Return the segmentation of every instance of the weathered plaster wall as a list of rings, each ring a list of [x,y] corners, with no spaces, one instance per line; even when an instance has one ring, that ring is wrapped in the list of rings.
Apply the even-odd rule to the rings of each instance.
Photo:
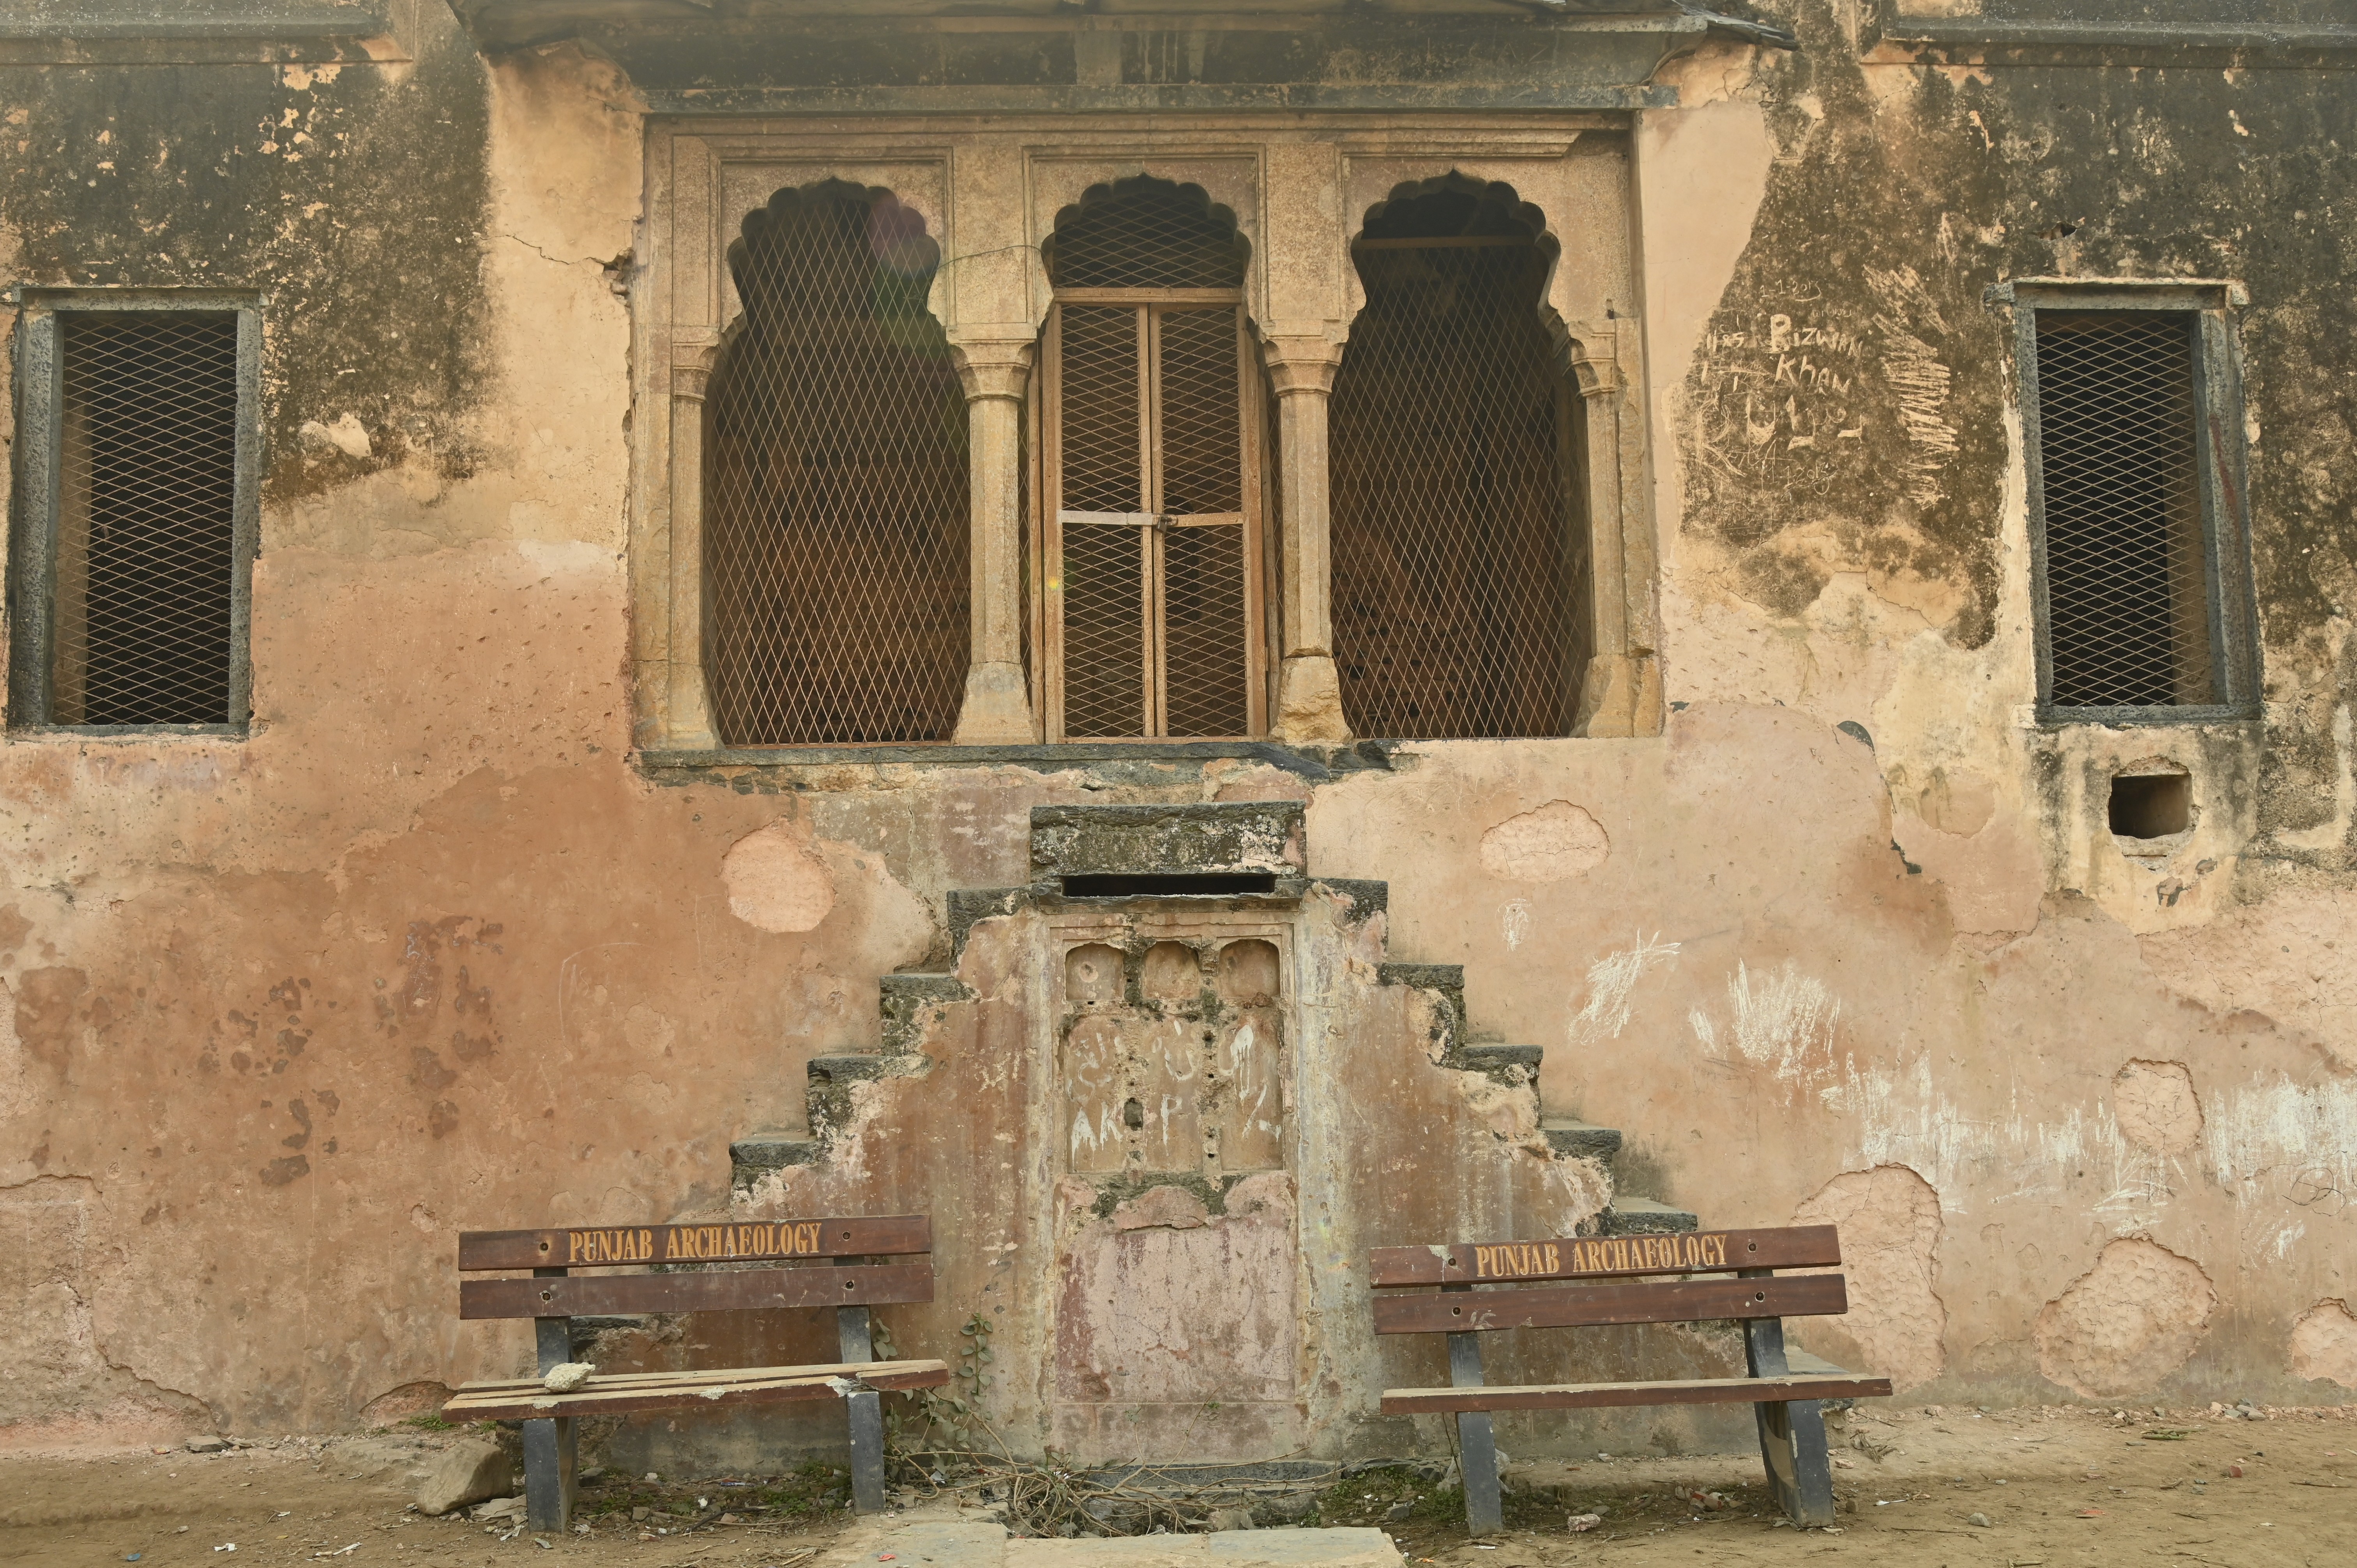
[[[878,973],[949,963],[944,895],[1024,882],[1028,809],[1056,801],[1307,798],[1311,873],[1389,880],[1388,956],[1465,965],[1473,1029],[1548,1047],[1537,1106],[1627,1130],[1633,1170],[1713,1224],[1834,1219],[1851,1240],[1854,1317],[1802,1337],[1893,1371],[1912,1398],[2342,1398],[2356,1382],[2357,996],[2343,978],[2352,919],[2347,616],[2357,584],[2342,479],[2350,305],[2336,283],[2350,219],[2346,79],[2297,72],[1859,64],[1835,10],[1810,1],[1800,58],[1713,48],[1674,68],[1688,108],[1643,113],[1633,134],[1670,722],[1660,739],[1407,746],[1386,770],[1152,762],[1067,771],[842,767],[650,781],[628,761],[629,255],[640,242],[640,122],[630,82],[565,46],[482,61],[432,7],[407,59],[371,65],[7,71],[0,231],[19,282],[235,285],[268,289],[271,467],[255,596],[256,733],[243,742],[16,737],[0,748],[0,1289],[30,1305],[0,1325],[0,1423],[24,1434],[66,1421],[337,1427],[395,1389],[513,1368],[522,1330],[455,1320],[450,1239],[460,1227],[709,1214],[726,1205],[731,1138],[802,1123],[806,1058],[877,1044]],[[2047,736],[2022,724],[2031,691],[2021,474],[2006,325],[1979,297],[2001,275],[2064,272],[2241,277],[2268,713],[2247,728]],[[892,1085],[845,1157],[774,1198],[931,1208],[947,1237],[942,1305],[891,1318],[904,1349],[933,1348],[976,1299],[994,1211],[971,1173],[1029,1124],[980,1122],[983,1056]],[[1364,1418],[1364,1391],[1413,1364],[1371,1349],[1347,1282],[1316,1298],[1321,1442],[1396,1449],[1415,1435]],[[2201,813],[2192,840],[2155,866],[2124,854],[2102,822],[2110,767],[2158,754],[2191,770]],[[1523,1158],[1518,1144],[1454,1124],[1398,1152],[1383,1190],[1422,1192]],[[1001,1367],[1040,1372],[1037,1312],[1000,1342]],[[1816,379],[1761,404],[1749,392],[1797,351]],[[1370,1037],[1404,1038],[1400,994],[1369,992]],[[1366,1178],[1347,1158],[1300,1189],[1349,1197]],[[683,1330],[733,1355],[762,1325]],[[965,965],[1013,964],[1006,934],[970,944]]]

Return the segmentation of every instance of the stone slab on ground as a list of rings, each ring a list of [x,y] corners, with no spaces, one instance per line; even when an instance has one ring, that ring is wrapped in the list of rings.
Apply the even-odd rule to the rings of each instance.
[[[1405,1560],[1382,1530],[1365,1528],[1257,1530],[1194,1535],[1168,1535],[1095,1540],[1027,1540],[1008,1541],[1003,1568],[1087,1568],[1099,1563],[1128,1568],[1400,1568]]]
[[[1401,1568],[1405,1561],[1383,1531],[1367,1528],[1290,1529],[1087,1540],[1009,1539],[1004,1528],[994,1524],[867,1521],[843,1541],[824,1558],[825,1568],[850,1568],[883,1561],[913,1568]]]

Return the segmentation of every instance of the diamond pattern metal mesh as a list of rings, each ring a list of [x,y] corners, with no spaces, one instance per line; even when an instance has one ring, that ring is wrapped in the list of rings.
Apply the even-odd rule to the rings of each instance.
[[[1072,510],[1129,513],[1144,510],[1139,365],[1141,313],[1134,307],[1113,306],[1067,306],[1060,312],[1061,506]]]
[[[1568,505],[1569,408],[1537,310],[1545,263],[1531,243],[1360,249],[1358,263],[1367,295],[1339,370],[1329,412],[1333,632],[1345,714],[1354,734],[1377,737],[1424,738],[1558,736],[1570,732],[1587,643],[1583,603],[1587,550]]]
[[[1157,397],[1160,481],[1157,510],[1167,514],[1234,513],[1243,508],[1242,416],[1237,315],[1235,309],[1195,310],[1164,307],[1157,312],[1158,328]]]
[[[969,492],[966,411],[942,330],[923,303],[939,259],[920,218],[887,195],[834,182],[780,195],[748,219],[729,263],[745,310],[708,390],[705,456],[705,672],[715,719],[726,745],[942,740],[953,730],[969,652]]]
[[[1239,736],[1249,727],[1247,653],[1242,527],[1236,523],[1174,527],[1162,531],[1165,732],[1176,736]]]
[[[1247,249],[1230,219],[1213,209],[1202,188],[1140,176],[1090,188],[1078,207],[1062,212],[1042,254],[1052,285],[1059,288],[1114,287],[1237,287],[1243,285]]]
[[[59,724],[97,725],[230,723],[231,693],[237,420],[237,316],[232,312],[76,311],[60,314],[64,370],[60,503],[54,573],[51,718]]]
[[[1145,582],[1141,551],[1151,532],[1133,524],[1067,524],[1062,531],[1063,729],[1072,738],[1136,737],[1146,734]]]
[[[2051,703],[2061,708],[2201,705],[2219,701],[2211,624],[2212,598],[2196,465],[2191,312],[2040,312],[2037,319],[2038,404]]]

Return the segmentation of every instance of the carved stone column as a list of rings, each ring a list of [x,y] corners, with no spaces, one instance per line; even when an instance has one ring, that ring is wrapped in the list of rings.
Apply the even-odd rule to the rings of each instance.
[[[1329,401],[1340,359],[1341,346],[1323,332],[1314,336],[1268,335],[1263,353],[1278,402],[1283,648],[1276,707],[1270,728],[1276,738],[1297,743],[1336,744],[1350,739],[1332,653],[1329,542]]]
[[[707,365],[674,365],[672,374],[671,424],[671,514],[669,533],[666,660],[668,676],[667,745],[678,750],[703,750],[716,747],[702,661],[703,564],[701,544],[704,468],[702,455],[705,392],[710,372]]]
[[[971,654],[965,691],[953,738],[959,745],[1025,745],[1038,740],[1021,660],[1028,594],[1022,573],[1020,465],[1024,399],[1034,338],[971,338],[961,334],[956,342],[961,379],[969,405],[971,508]]]
[[[1628,383],[1617,361],[1615,338],[1589,325],[1574,342],[1570,363],[1581,401],[1578,416],[1584,418],[1592,578],[1593,649],[1583,680],[1573,733],[1590,737],[1623,737],[1660,734],[1663,723],[1661,677],[1651,632],[1652,552],[1640,518],[1631,516],[1630,497],[1622,483],[1622,413]]]

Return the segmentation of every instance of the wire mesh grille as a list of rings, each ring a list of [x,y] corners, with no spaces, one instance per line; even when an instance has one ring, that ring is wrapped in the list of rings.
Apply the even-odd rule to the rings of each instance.
[[[1243,507],[1242,415],[1237,312],[1233,309],[1188,310],[1165,307],[1158,311],[1157,380],[1159,494],[1157,510],[1167,514],[1232,513]]]
[[[1052,285],[1060,288],[1105,287],[1239,287],[1243,280],[1247,249],[1229,216],[1213,208],[1201,188],[1144,177],[1134,177],[1089,189],[1079,207],[1063,211],[1042,253]]]
[[[76,311],[60,314],[64,370],[59,517],[54,564],[51,719],[61,724],[101,725],[230,723],[232,682],[238,399],[237,317],[234,312]]]
[[[745,310],[715,375],[707,402],[704,541],[706,680],[716,722],[726,745],[938,740],[954,727],[969,650],[969,494],[965,405],[942,329],[924,304],[939,255],[920,217],[886,195],[832,182],[780,195],[748,219],[729,263]]]
[[[1068,306],[1061,309],[1060,324],[1062,507],[1082,511],[1135,512],[1144,510],[1139,368],[1140,311],[1127,306]]]
[[[1145,575],[1141,553],[1149,532],[1134,524],[1067,524],[1062,531],[1063,730],[1073,738],[1137,737],[1146,734]]]
[[[1243,528],[1238,523],[1173,527],[1161,532],[1163,585],[1161,601],[1164,654],[1165,732],[1173,736],[1233,736],[1247,734],[1249,716]]]
[[[1361,249],[1358,261],[1367,303],[1352,328],[1329,406],[1333,631],[1345,714],[1354,734],[1403,739],[1566,735],[1588,643],[1577,590],[1585,579],[1586,549],[1566,501],[1571,455],[1566,393],[1537,313],[1545,262],[1531,243]]]
[[[2195,458],[2192,313],[2184,312],[2040,312],[2037,319],[2037,371],[2050,703],[2068,708],[2207,704],[2218,701],[2211,625],[2212,596]]]

